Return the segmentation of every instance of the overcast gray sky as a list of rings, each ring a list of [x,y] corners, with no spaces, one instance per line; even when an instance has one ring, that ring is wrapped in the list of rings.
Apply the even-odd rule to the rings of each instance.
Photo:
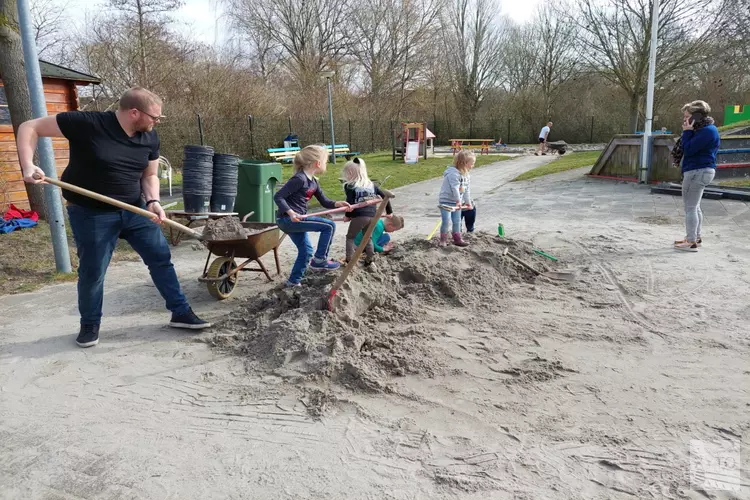
[[[176,13],[175,18],[180,23],[185,25],[184,30],[197,39],[205,43],[222,42],[224,33],[223,24],[220,19],[223,12],[223,7],[218,0],[185,0],[184,6]],[[531,19],[540,4],[540,0],[499,0],[501,7],[501,12],[507,15],[517,22],[522,23]],[[53,0],[57,3],[68,6],[74,23],[76,18],[83,19],[83,13],[86,9],[95,10],[97,4],[102,4],[102,1],[82,0]]]

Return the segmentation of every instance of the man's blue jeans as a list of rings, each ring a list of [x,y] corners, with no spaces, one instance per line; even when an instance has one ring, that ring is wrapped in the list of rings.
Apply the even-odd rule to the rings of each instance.
[[[122,210],[108,211],[87,208],[70,204],[67,209],[79,259],[78,276],[78,304],[81,317],[81,324],[100,324],[102,315],[103,290],[106,271],[119,238],[125,239],[140,256],[148,267],[153,281],[157,289],[165,300],[167,309],[176,314],[188,312],[189,305],[181,290],[171,259],[171,254],[166,240],[159,226],[143,216]]]
[[[320,236],[314,258],[320,262],[328,260],[328,255],[335,231],[336,223],[329,219],[313,216],[303,219],[299,222],[294,222],[287,216],[277,219],[277,224],[282,231],[287,234],[298,249],[298,255],[293,267],[288,281],[292,283],[298,283],[302,280],[310,260],[313,256],[313,248],[308,236],[307,232],[319,232]]]

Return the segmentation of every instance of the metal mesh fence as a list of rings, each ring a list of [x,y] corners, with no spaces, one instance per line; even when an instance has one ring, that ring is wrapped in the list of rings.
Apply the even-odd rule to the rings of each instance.
[[[201,116],[203,143],[212,146],[219,153],[230,153],[238,155],[242,158],[268,159],[267,148],[283,147],[283,139],[291,133],[297,135],[302,146],[319,143],[331,144],[330,125],[327,116],[314,120],[301,120],[255,117],[225,117]],[[429,129],[436,135],[435,144],[440,147],[450,145],[450,139],[458,138],[503,140],[506,144],[534,144],[543,123],[528,123],[512,118],[499,118],[464,122],[449,120],[425,120]],[[335,139],[337,144],[347,144],[352,152],[367,153],[377,151],[391,151],[394,131],[399,132],[401,128],[400,122],[384,120],[335,120]],[[564,122],[556,122],[550,135],[550,141],[563,140],[571,144],[608,142],[613,135],[625,131],[627,124],[616,122],[600,122],[592,117],[580,117]],[[162,152],[176,168],[181,168],[184,145],[201,144],[201,137],[197,115],[173,118],[158,127],[162,143]]]

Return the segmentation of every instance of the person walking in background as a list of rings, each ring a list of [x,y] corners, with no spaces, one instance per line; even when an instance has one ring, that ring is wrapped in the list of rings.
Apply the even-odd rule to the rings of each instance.
[[[683,106],[683,131],[672,151],[673,163],[677,166],[681,165],[682,175],[682,195],[685,211],[686,239],[675,241],[674,248],[681,251],[697,252],[702,243],[701,233],[703,218],[700,204],[705,188],[714,180],[716,165],[716,157],[720,144],[720,137],[712,117],[707,114],[711,112],[710,106],[704,101],[697,100]]]
[[[545,146],[553,123],[550,121],[542,128],[539,134],[538,141],[538,150],[534,154],[538,156],[539,154],[546,155],[546,148]]]
[[[149,269],[151,277],[172,315],[169,325],[176,328],[200,329],[212,326],[195,315],[182,291],[172,262],[169,247],[159,224],[165,219],[165,213],[160,205],[158,172],[160,141],[154,127],[162,118],[162,100],[147,89],[135,87],[121,95],[117,111],[97,112],[71,111],[24,122],[19,129],[17,141],[19,158],[26,183],[40,183],[44,177],[43,171],[33,164],[33,156],[39,137],[64,137],[69,141],[70,158],[61,180],[147,210],[154,214],[153,220],[66,190],[62,190],[79,259],[78,274],[78,306],[81,318],[80,329],[76,342],[80,347],[90,347],[98,344],[103,301],[105,275],[118,239],[125,239],[140,256]]]

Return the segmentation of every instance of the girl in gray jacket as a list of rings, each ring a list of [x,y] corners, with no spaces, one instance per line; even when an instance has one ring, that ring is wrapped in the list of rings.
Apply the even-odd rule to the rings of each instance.
[[[440,246],[447,246],[450,234],[452,231],[453,243],[457,246],[465,246],[469,245],[461,238],[461,209],[471,209],[473,205],[470,192],[470,178],[469,173],[475,164],[476,156],[469,150],[460,150],[454,157],[454,165],[447,168],[443,174],[443,181],[439,196],[439,204],[442,220],[440,232]]]

